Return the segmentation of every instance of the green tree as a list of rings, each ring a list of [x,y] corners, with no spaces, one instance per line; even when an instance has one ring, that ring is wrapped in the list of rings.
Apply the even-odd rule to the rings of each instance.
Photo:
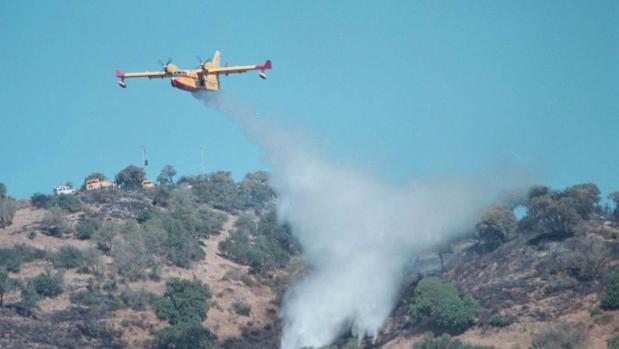
[[[614,202],[615,206],[613,213],[614,217],[616,221],[619,221],[619,191],[617,191],[610,193],[608,196],[608,198]]]
[[[154,308],[155,312],[160,319],[167,320],[171,325],[181,324],[200,323],[206,319],[209,306],[208,301],[212,296],[208,287],[199,281],[192,281],[176,278],[171,278],[166,283],[166,290],[163,296],[156,299]]]
[[[129,165],[118,173],[115,178],[115,182],[121,187],[125,189],[130,190],[140,189],[145,178],[145,173],[143,169],[133,165]]]
[[[208,204],[217,209],[228,211],[235,211],[239,206],[237,186],[232,177],[230,172],[219,171],[208,175],[207,179],[198,182],[191,188],[200,201]]]
[[[529,199],[527,205],[527,215],[523,217],[519,223],[519,228],[523,230],[533,232],[547,236],[559,238],[567,237],[572,235],[576,232],[576,228],[580,221],[580,217],[573,199],[561,192],[547,190],[545,187],[534,187],[530,192]]]
[[[58,273],[54,275],[49,274],[45,273],[41,273],[36,276],[28,280],[28,284],[35,290],[38,295],[45,297],[55,297],[63,292],[62,285],[62,274]]]
[[[258,171],[256,172],[247,174],[238,186],[240,205],[244,208],[255,208],[259,210],[263,208],[271,202],[275,197],[275,192],[268,184],[269,178],[268,173],[263,171]]]
[[[453,284],[445,283],[434,277],[426,277],[419,282],[415,289],[413,302],[410,308],[411,321],[414,323],[424,320],[428,320],[438,332],[461,333],[472,325],[479,312],[479,305],[469,294],[461,298],[457,289]]]
[[[19,284],[18,280],[9,277],[7,273],[6,272],[0,271],[0,306],[1,308],[4,304],[4,295],[14,289],[18,288]]]
[[[489,247],[493,248],[509,240],[517,227],[517,220],[512,210],[507,206],[503,205],[492,208],[484,213],[476,225],[476,229],[479,239]]]
[[[600,192],[597,186],[592,183],[585,183],[566,188],[565,195],[572,200],[574,208],[583,219],[587,219],[594,210],[596,205],[600,202]]]
[[[6,186],[5,184],[0,182],[0,199],[2,199],[6,198],[7,191]]]
[[[616,269],[610,274],[606,291],[601,295],[601,305],[603,309],[610,310],[614,310],[619,309],[619,269]]]
[[[156,340],[155,347],[158,349],[213,349],[217,348],[216,342],[217,337],[199,323],[191,323],[187,324],[182,324],[162,329],[156,333]]]
[[[46,208],[48,207],[48,203],[51,197],[42,193],[36,193],[31,196],[31,202],[34,207],[41,209]]]
[[[174,184],[174,177],[177,173],[173,166],[171,165],[165,165],[158,176],[157,179],[161,186],[169,186]]]

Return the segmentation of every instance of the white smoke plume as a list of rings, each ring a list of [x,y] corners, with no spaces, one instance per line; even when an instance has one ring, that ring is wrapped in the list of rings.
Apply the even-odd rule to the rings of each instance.
[[[396,301],[405,266],[416,252],[430,249],[469,230],[484,209],[493,201],[501,186],[491,179],[459,181],[443,179],[411,181],[403,186],[388,185],[355,170],[328,163],[301,143],[299,139],[257,118],[255,113],[232,102],[224,95],[199,94],[195,96],[240,123],[246,133],[265,150],[269,162],[273,165],[272,184],[278,195],[278,212],[281,219],[289,222],[302,246],[306,260],[311,268],[311,274],[288,290],[283,310],[284,329],[280,349],[294,349],[329,345],[342,333],[349,330],[359,338],[366,336],[375,337],[389,315]]]

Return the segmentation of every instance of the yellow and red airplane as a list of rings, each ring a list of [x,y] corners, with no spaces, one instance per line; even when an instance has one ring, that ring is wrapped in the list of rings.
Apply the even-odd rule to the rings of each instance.
[[[219,51],[215,51],[212,61],[201,62],[200,66],[196,69],[184,70],[180,69],[175,65],[169,62],[164,65],[163,71],[153,71],[130,73],[126,73],[116,70],[116,77],[121,79],[118,83],[120,87],[126,88],[125,79],[146,77],[150,79],[155,78],[171,78],[171,85],[176,88],[187,91],[194,92],[202,89],[210,91],[219,91],[219,74],[227,75],[233,73],[242,73],[253,70],[260,70],[259,77],[263,79],[267,78],[264,71],[272,68],[271,60],[266,60],[265,64],[259,65],[235,66],[228,66],[227,62],[223,67],[219,67],[220,55]]]

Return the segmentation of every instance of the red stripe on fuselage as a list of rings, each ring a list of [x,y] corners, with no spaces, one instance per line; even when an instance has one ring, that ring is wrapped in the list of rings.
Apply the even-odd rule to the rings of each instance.
[[[172,86],[179,89],[192,92],[198,90],[198,88],[197,88],[192,85],[187,84],[175,78],[176,79],[172,79],[171,82]]]

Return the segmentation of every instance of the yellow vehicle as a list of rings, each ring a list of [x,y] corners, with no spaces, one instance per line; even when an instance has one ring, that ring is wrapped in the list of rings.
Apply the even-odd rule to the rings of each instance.
[[[100,181],[100,188],[104,189],[108,189],[112,187],[112,182],[106,179]]]
[[[169,61],[164,65],[163,71],[150,71],[130,73],[126,73],[116,70],[116,77],[120,79],[118,83],[120,87],[126,88],[125,79],[146,77],[150,79],[155,78],[171,78],[171,85],[176,88],[186,91],[193,92],[200,90],[219,91],[219,77],[221,74],[226,75],[233,73],[242,73],[253,70],[260,70],[259,77],[263,79],[267,78],[265,70],[272,69],[272,65],[270,60],[266,60],[264,64],[258,65],[236,66],[230,66],[226,63],[223,67],[219,67],[220,59],[220,52],[216,50],[213,59],[201,62],[199,68],[184,70],[180,69]]]
[[[146,180],[142,182],[142,188],[145,189],[152,189],[156,187],[155,183],[153,181],[149,180]]]
[[[86,189],[87,191],[94,190],[101,188],[101,182],[99,178],[94,178],[96,179],[91,179],[87,181],[86,182]]]
[[[94,178],[96,179],[91,179],[87,181],[86,182],[86,189],[87,191],[99,189],[108,189],[112,187],[112,182],[106,179],[101,180],[98,178]]]

